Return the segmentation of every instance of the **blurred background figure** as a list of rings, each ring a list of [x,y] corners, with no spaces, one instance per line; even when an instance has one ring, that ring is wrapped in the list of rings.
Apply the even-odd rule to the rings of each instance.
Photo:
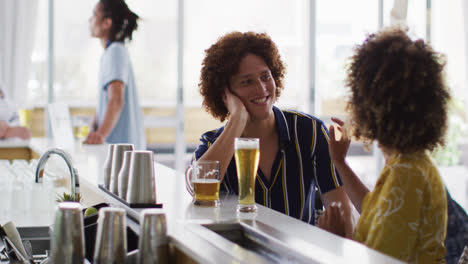
[[[26,127],[19,126],[20,122],[20,118],[15,106],[8,100],[5,90],[3,88],[0,82],[0,139],[9,138],[15,138],[27,139],[31,138],[31,134],[30,130]]]
[[[89,22],[91,36],[99,39],[104,49],[104,54],[102,55],[99,73],[99,100],[97,112],[92,125],[91,130],[84,142],[88,144],[101,144],[105,142],[112,143],[130,143],[134,144],[136,149],[145,149],[146,147],[144,130],[141,110],[136,89],[133,70],[128,51],[124,43],[126,40],[131,41],[133,32],[137,29],[137,21],[139,17],[129,9],[124,0],[101,0],[96,4]]]

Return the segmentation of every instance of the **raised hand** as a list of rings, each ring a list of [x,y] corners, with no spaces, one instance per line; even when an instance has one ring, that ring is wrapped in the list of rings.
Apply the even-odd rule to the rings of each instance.
[[[230,120],[239,120],[244,127],[249,119],[249,114],[245,106],[241,100],[226,87],[224,91],[223,100],[224,103],[230,114]]]
[[[337,128],[342,134],[341,133],[341,138],[337,141],[335,134],[335,126],[330,126],[329,133],[330,133],[329,150],[330,156],[331,158],[335,163],[340,162],[344,162],[346,155],[350,145],[350,140],[347,136],[343,128],[344,124],[345,123],[341,120],[337,118],[332,118],[332,121],[336,123],[337,124]]]

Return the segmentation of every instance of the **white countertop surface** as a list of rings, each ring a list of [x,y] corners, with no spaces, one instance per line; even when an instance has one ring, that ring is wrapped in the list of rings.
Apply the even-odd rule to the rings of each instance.
[[[19,138],[9,138],[7,139],[0,139],[0,148],[11,148],[28,147],[29,145],[29,140],[23,140]]]
[[[323,230],[260,205],[256,213],[236,213],[237,196],[221,195],[221,204],[219,208],[199,207],[192,205],[192,198],[185,189],[184,175],[156,162],[155,164],[157,202],[163,204],[163,209],[159,209],[166,214],[168,233],[187,252],[192,252],[198,254],[198,260],[205,263],[220,263],[220,258],[227,257],[223,252],[212,253],[217,246],[209,243],[208,239],[197,236],[189,226],[199,223],[203,223],[249,219],[258,221],[288,235],[288,241],[282,241],[297,246],[300,251],[313,258],[318,263],[402,263],[392,258],[388,257],[357,242],[339,237]],[[80,178],[80,190],[84,198],[83,205],[87,206],[103,202],[107,202],[114,206],[126,208],[128,214],[136,218],[141,210],[128,208],[113,198],[104,194],[97,186],[98,180],[103,173],[102,166],[106,158],[107,147],[103,145],[83,145],[77,142],[72,149],[66,150],[72,157]],[[50,225],[53,221],[53,212],[39,206],[13,218],[5,219],[0,212],[0,224],[12,219],[19,226],[33,226]],[[43,153],[54,146],[48,139],[32,138],[29,143],[29,147],[37,153]],[[52,162],[54,167],[49,169],[59,174],[63,173],[65,177],[69,178],[68,171],[64,162],[56,159]],[[14,199],[24,199],[24,192],[21,192],[21,196],[14,196]],[[46,217],[39,219],[38,215],[44,214],[45,211],[49,212]],[[35,200],[34,195],[29,195],[28,198]],[[244,262],[243,259],[231,262]]]

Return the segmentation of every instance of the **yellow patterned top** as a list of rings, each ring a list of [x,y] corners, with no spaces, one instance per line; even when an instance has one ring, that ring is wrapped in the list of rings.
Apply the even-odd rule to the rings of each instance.
[[[362,212],[356,230],[355,239],[371,248],[409,263],[444,263],[445,249],[444,242],[446,234],[447,218],[447,204],[445,188],[437,169],[425,152],[408,155],[396,155],[389,159],[380,176],[373,191],[367,194],[362,203]]]

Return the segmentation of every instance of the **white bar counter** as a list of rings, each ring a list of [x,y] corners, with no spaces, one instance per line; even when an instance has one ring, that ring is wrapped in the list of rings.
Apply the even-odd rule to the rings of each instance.
[[[317,263],[401,263],[401,262],[371,249],[357,242],[337,236],[313,226],[260,205],[256,213],[236,213],[237,196],[229,195],[221,195],[221,204],[219,208],[197,207],[192,204],[192,198],[185,189],[184,175],[159,163],[155,163],[156,190],[157,202],[163,204],[161,211],[166,213],[168,234],[174,243],[187,254],[194,257],[196,261],[203,263],[248,263],[249,259],[236,259],[228,252],[221,250],[219,246],[207,237],[201,237],[195,232],[193,227],[201,223],[208,223],[230,221],[236,221],[246,219],[254,220],[270,227],[285,235],[279,238],[283,242],[290,245]],[[98,188],[97,184],[103,173],[102,167],[107,155],[107,145],[83,145],[77,142],[72,149],[65,149],[72,157],[79,174],[80,190],[83,197],[83,205],[88,206],[103,202],[109,203],[113,206],[125,208],[130,217],[138,219],[141,209],[133,209],[127,207]],[[44,221],[37,221],[36,215],[42,208],[36,208],[23,215],[23,219],[11,219],[19,226],[32,226],[45,225]],[[32,138],[28,144],[29,148],[40,155],[54,146],[52,142],[46,139],[38,138]],[[69,179],[69,172],[64,163],[55,158],[52,162],[53,170]],[[238,250],[235,245],[230,250],[234,251]],[[6,219],[0,218],[2,225]],[[50,225],[54,218],[50,218]]]

